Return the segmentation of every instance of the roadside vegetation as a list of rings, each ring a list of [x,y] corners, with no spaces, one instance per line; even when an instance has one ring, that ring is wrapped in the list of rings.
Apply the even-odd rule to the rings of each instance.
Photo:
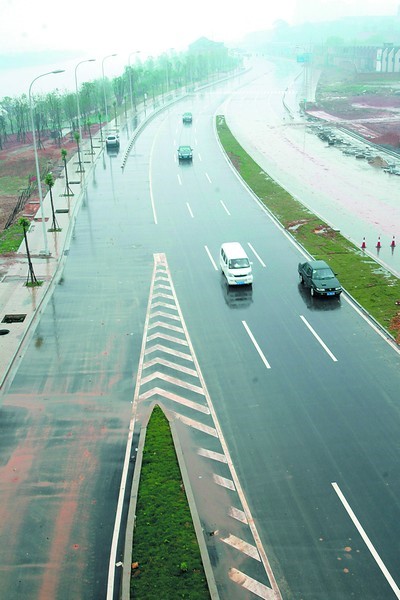
[[[187,599],[194,600],[209,600],[210,596],[196,536],[184,488],[168,421],[160,407],[155,406],[148,424],[144,449],[137,504],[132,559],[131,598],[138,600],[152,600],[159,598],[165,600]]]
[[[7,229],[0,233],[0,254],[5,254],[15,252],[17,251],[23,240],[23,229],[19,223],[15,223]]]
[[[340,282],[346,290],[372,317],[400,343],[400,281],[357,247],[311,212],[274,181],[268,175],[245,151],[231,133],[223,115],[218,115],[217,120],[217,130],[222,144],[230,160],[241,176],[266,207],[295,239],[316,259],[325,260],[339,276]],[[294,277],[297,277],[297,265],[293,266]]]

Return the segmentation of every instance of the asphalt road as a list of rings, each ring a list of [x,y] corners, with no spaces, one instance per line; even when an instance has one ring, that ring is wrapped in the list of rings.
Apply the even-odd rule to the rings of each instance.
[[[399,577],[399,499],[399,355],[346,300],[313,301],[297,282],[297,264],[302,254],[243,187],[222,156],[213,129],[213,114],[234,88],[232,83],[186,99],[154,119],[139,137],[123,171],[119,164],[130,133],[122,129],[120,155],[104,154],[89,182],[63,272],[2,401],[0,491],[1,495],[0,598],[105,598],[109,558],[129,424],[134,407],[137,433],[154,401],[161,401],[176,423],[221,598],[337,598],[400,598],[391,577]],[[254,267],[254,289],[228,290],[217,267],[219,245],[224,241],[239,241],[247,248]],[[176,149],[181,142],[194,146],[193,164],[177,164]],[[181,124],[181,114],[188,109],[195,115],[192,127]],[[119,543],[115,558],[120,561],[123,546]]]

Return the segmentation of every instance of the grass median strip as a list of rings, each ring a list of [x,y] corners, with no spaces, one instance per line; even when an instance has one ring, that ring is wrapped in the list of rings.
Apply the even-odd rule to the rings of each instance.
[[[311,212],[274,181],[245,151],[232,134],[223,115],[217,115],[217,130],[221,143],[233,165],[246,183],[282,225],[315,259],[325,260],[339,276],[340,282],[349,294],[387,331],[400,343],[400,280],[383,268],[374,260]],[[294,265],[294,277],[297,277],[297,265]]]
[[[164,600],[188,599],[193,600],[209,600],[210,596],[196,536],[168,421],[160,407],[155,406],[148,424],[144,449],[137,504],[132,556],[131,598],[142,600],[160,598]]]

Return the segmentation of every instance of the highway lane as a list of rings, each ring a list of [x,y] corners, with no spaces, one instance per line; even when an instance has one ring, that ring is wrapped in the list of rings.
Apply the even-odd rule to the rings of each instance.
[[[117,156],[104,155],[92,179],[76,225],[65,269],[3,400],[4,430],[1,449],[2,537],[0,591],[9,598],[32,597],[104,597],[106,571],[126,439],[152,277],[154,252],[164,252],[186,324],[228,447],[262,541],[284,597],[394,597],[331,486],[337,481],[393,575],[397,573],[398,473],[397,431],[398,355],[345,303],[313,303],[298,285],[296,268],[300,253],[247,194],[221,156],[212,129],[212,116],[222,97],[205,92],[191,132],[181,130],[180,115],[193,100],[154,120],[140,137],[122,173]],[[212,471],[226,472],[206,465],[196,451],[211,441],[176,419],[205,531],[221,531],[207,540],[222,597],[248,598],[246,591],[226,575],[233,567],[270,586],[257,561],[223,543],[233,533],[251,543],[251,537],[244,527],[239,533],[227,511],[233,492],[210,484]],[[255,289],[242,291],[245,298],[227,292],[219,272],[214,269],[220,242],[235,239],[252,246],[265,265],[254,255]],[[195,149],[193,166],[176,164],[176,141],[189,135]],[[337,358],[334,362],[300,318],[302,314]],[[246,323],[271,367],[267,370],[242,323]],[[169,409],[188,416],[191,410],[164,400]],[[137,412],[143,420],[150,401],[143,400]]]
[[[274,553],[280,544],[278,537],[285,534],[282,523],[287,521],[289,529],[297,528],[291,558],[296,582],[290,584],[302,588],[301,570],[308,582],[306,597],[342,597],[353,589],[361,597],[391,597],[390,588],[385,592],[375,565],[371,567],[370,558],[362,552],[365,571],[350,581],[341,577],[349,567],[341,561],[352,561],[355,553],[347,543],[342,549],[318,550],[325,538],[326,520],[329,514],[319,507],[312,509],[303,505],[314,497],[306,492],[308,488],[330,505],[338,501],[331,485],[339,476],[355,482],[361,497],[352,492],[361,505],[365,495],[361,483],[365,474],[371,488],[369,494],[376,496],[386,491],[379,488],[383,473],[397,472],[390,457],[396,438],[398,411],[394,403],[398,395],[398,357],[346,302],[313,302],[294,280],[299,253],[283,237],[275,227],[268,224],[251,204],[243,208],[243,195],[220,173],[219,183],[226,196],[231,216],[214,208],[213,219],[202,236],[216,263],[220,239],[238,239],[245,245],[248,238],[266,265],[266,269],[255,260],[255,284],[249,305],[241,309],[227,310],[218,275],[200,243],[194,248],[193,220],[188,217],[178,240],[174,240],[167,254],[184,311],[194,319],[191,329],[201,341],[198,353],[213,397],[217,397],[224,431],[234,449],[234,461],[247,466],[240,470],[242,479],[259,489],[264,478],[264,496],[254,501],[261,519],[265,518],[264,504],[270,485],[264,471],[269,472],[268,457],[277,455],[283,474],[276,498],[277,518],[276,543],[271,545]],[[376,442],[384,433],[388,459],[386,470],[374,462],[368,440]],[[209,195],[201,191],[202,204],[196,203],[195,221],[200,220],[200,228],[213,207],[211,184]],[[272,368],[268,372],[249,342],[242,325],[245,318]],[[340,506],[335,509],[349,537],[352,527]],[[197,171],[187,185],[188,194],[196,196],[195,185],[202,177]],[[298,479],[298,492],[286,488],[294,476],[290,472],[293,464]],[[326,344],[334,359],[324,348],[305,324],[302,315]],[[334,464],[321,483],[315,478],[324,468],[324,462]],[[188,299],[187,282],[192,282],[195,275],[197,291]],[[204,169],[208,173],[213,167],[203,159],[200,169],[194,162],[192,171]],[[278,502],[282,493],[297,517],[287,516],[285,500]],[[312,574],[303,572],[311,554],[314,558]],[[395,558],[390,552],[396,545],[394,537],[388,545],[388,563]],[[340,539],[334,522],[329,539]],[[251,399],[250,414],[243,399]],[[329,560],[332,580],[326,578]],[[317,553],[322,564],[318,567],[315,557]],[[189,179],[190,169],[185,167],[185,175]],[[291,553],[283,544],[284,555]],[[272,535],[266,527],[265,536]],[[283,577],[290,578],[286,569]]]

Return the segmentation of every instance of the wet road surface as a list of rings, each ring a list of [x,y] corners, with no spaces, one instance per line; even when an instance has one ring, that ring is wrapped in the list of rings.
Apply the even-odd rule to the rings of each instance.
[[[393,598],[392,588],[345,509],[333,483],[344,493],[392,577],[399,572],[397,545],[399,535],[398,412],[399,356],[343,298],[336,302],[315,301],[298,285],[296,267],[301,253],[249,195],[226,165],[214,136],[211,117],[233,88],[230,83],[225,92],[212,90],[190,98],[152,122],[138,140],[124,170],[120,166],[120,155],[104,154],[90,179],[63,273],[37,327],[25,347],[20,365],[2,398],[2,419],[0,488],[2,518],[0,595],[9,598],[105,598],[110,548],[133,401],[137,395],[136,434],[154,401],[160,402],[175,417],[221,599],[255,597],[274,598]],[[217,266],[220,242],[238,240],[249,250],[255,274],[253,289],[228,290]],[[193,165],[178,165],[175,150],[181,142],[194,146]],[[166,257],[169,273],[161,273],[157,291],[152,286],[156,255]],[[171,281],[186,329],[170,315],[181,316],[170,305]],[[182,127],[181,112],[194,112],[193,127]],[[204,380],[212,406],[198,388],[198,379]],[[192,426],[194,421],[207,425],[207,430]],[[280,591],[271,595],[274,578]],[[169,338],[184,338],[190,347]],[[154,355],[153,344],[165,346]],[[146,366],[137,383],[139,365]],[[129,135],[121,135],[122,149]],[[192,361],[175,352],[189,353]],[[122,556],[120,543],[115,560]]]

